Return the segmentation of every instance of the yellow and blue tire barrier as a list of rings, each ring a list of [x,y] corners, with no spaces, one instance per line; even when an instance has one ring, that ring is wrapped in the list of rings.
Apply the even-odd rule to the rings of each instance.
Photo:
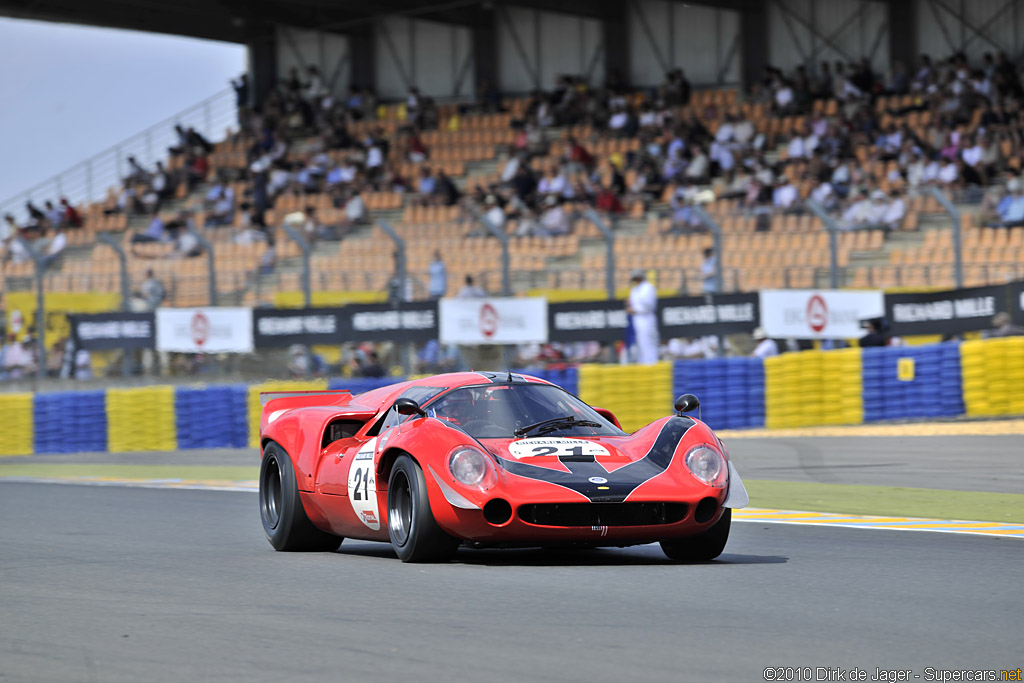
[[[783,428],[946,417],[1024,415],[1024,336],[920,346],[808,351],[766,359],[736,358],[666,362],[648,366],[592,365],[526,371],[564,387],[586,401],[613,411],[629,432],[670,413],[675,396],[694,392],[701,400],[701,418],[715,429],[760,427]],[[402,380],[385,376],[379,379],[353,378],[296,382],[271,382],[257,385],[169,386],[39,394],[21,393],[0,394],[0,414],[4,415],[5,437],[0,442],[0,455],[25,455],[35,453],[166,451],[180,449],[258,446],[259,391],[284,390],[348,389],[356,394]]]

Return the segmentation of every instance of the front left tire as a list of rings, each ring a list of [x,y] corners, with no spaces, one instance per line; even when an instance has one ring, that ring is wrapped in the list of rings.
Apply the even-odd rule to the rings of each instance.
[[[395,461],[389,478],[387,504],[387,513],[389,536],[395,552],[403,562],[445,562],[453,557],[460,542],[442,530],[437,523],[431,511],[425,479],[421,468],[411,456],[403,453]]]
[[[286,451],[276,443],[270,441],[264,450],[259,477],[259,500],[262,523],[268,541],[277,551],[334,551],[341,545],[343,538],[323,531],[314,526],[306,514],[300,499],[293,465]]]
[[[691,562],[710,561],[721,555],[727,542],[731,526],[731,508],[725,508],[721,517],[718,521],[703,533],[693,536],[679,539],[663,540],[660,544],[664,553],[672,560],[683,562]]]

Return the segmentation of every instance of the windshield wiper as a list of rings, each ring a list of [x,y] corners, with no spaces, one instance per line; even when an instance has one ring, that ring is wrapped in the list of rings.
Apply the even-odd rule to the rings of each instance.
[[[525,427],[519,428],[514,431],[514,436],[521,437],[535,430],[545,433],[563,428],[580,426],[598,428],[604,425],[593,421],[585,420],[577,420],[573,415],[567,415],[548,419]]]

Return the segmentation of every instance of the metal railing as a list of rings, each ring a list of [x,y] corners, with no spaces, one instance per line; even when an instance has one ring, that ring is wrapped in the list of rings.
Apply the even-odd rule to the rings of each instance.
[[[109,188],[120,185],[129,172],[128,157],[133,156],[147,170],[153,170],[157,161],[167,161],[168,148],[177,146],[179,141],[174,126],[178,123],[187,130],[190,126],[212,142],[222,140],[227,128],[237,128],[237,110],[234,90],[229,87],[175,114],[55,175],[0,202],[0,215],[11,213],[20,219],[27,218],[26,202],[40,203],[49,199],[55,203],[64,196],[75,206],[104,199]]]

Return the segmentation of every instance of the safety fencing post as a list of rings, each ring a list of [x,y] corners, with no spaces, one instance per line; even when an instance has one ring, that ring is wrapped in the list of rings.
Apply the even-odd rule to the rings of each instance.
[[[502,294],[507,297],[512,295],[510,276],[509,238],[502,228],[493,224],[485,215],[479,218],[484,225],[501,244],[502,250]]]
[[[97,235],[97,241],[107,245],[114,250],[119,260],[120,270],[120,280],[122,296],[122,301],[121,310],[127,312],[131,310],[131,291],[130,282],[127,265],[127,258],[123,248],[113,236],[107,232],[99,232]],[[130,374],[130,360],[127,351],[124,351],[122,355],[122,375],[126,377]]]
[[[301,277],[303,289],[304,305],[308,309],[312,304],[311,291],[311,267],[310,263],[311,249],[310,245],[300,233],[291,225],[287,222],[283,222],[283,229],[288,235],[299,247],[302,253],[302,273]]]
[[[615,238],[613,233],[604,220],[593,208],[587,208],[585,214],[595,225],[602,233],[605,239],[606,247],[606,291],[608,300],[615,300],[615,272],[616,266],[615,259],[614,246]]]
[[[830,259],[830,288],[834,290],[839,288],[838,240],[838,232],[839,228],[837,223],[817,201],[810,199],[805,202],[805,206],[821,220],[829,233]]]
[[[405,241],[387,221],[378,221],[378,224],[395,245],[395,264],[397,283],[397,289],[394,304],[400,315],[402,305],[408,286],[407,261],[406,245]],[[402,361],[403,371],[406,376],[412,375],[412,342],[407,342],[403,346]]]
[[[962,289],[964,286],[962,252],[962,221],[960,212],[940,188],[936,187],[925,188],[937,201],[949,215],[952,219],[954,262],[954,276],[957,289]]]
[[[723,293],[723,279],[722,275],[723,251],[723,246],[722,231],[720,226],[702,206],[696,204],[692,207],[694,212],[701,221],[713,234],[716,267],[714,275],[715,289],[715,293],[719,294]]]

